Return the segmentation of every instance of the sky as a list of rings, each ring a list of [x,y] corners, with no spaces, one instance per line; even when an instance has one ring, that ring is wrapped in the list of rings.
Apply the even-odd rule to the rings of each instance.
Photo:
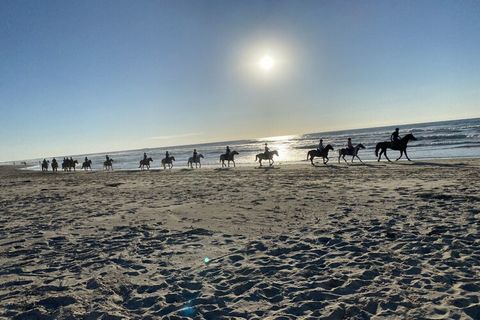
[[[305,1],[239,1],[219,0],[137,1],[1,0],[0,8],[0,161],[208,142],[453,119],[480,117],[480,1]],[[275,62],[268,72],[259,67],[259,61],[266,56]]]

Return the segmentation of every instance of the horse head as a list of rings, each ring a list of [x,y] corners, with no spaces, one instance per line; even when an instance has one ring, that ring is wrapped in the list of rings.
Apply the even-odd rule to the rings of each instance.
[[[329,151],[327,150],[332,150],[333,152],[334,148],[332,147],[333,146],[329,144],[325,147],[325,150]]]
[[[279,151],[275,150],[270,153],[273,155],[279,156],[278,152]]]
[[[203,158],[205,157],[201,154],[198,154],[198,158]]]
[[[358,149],[365,149],[365,146],[364,145],[360,143],[361,144],[359,144],[355,147]]]
[[[234,155],[238,155],[239,153],[238,152],[234,150],[231,154]]]
[[[407,141],[411,140],[415,141],[418,139],[414,137],[412,133],[410,133],[406,135],[402,138]]]
[[[176,161],[174,156],[171,156],[170,159],[172,161]]]

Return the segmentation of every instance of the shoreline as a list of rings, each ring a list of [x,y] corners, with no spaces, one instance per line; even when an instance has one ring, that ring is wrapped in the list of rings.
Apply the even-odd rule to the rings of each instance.
[[[39,169],[22,168],[17,165],[0,165],[0,168],[5,167],[10,167],[21,172],[25,172],[49,174],[87,173],[94,173],[133,172],[150,172],[161,172],[163,171],[168,172],[204,170],[239,170],[260,169],[264,169],[268,170],[270,168],[274,169],[287,168],[315,167],[319,168],[323,167],[348,166],[374,166],[402,164],[415,165],[420,165],[440,163],[471,162],[475,162],[480,159],[480,157],[464,157],[442,158],[424,158],[422,159],[409,161],[405,159],[402,159],[398,161],[393,160],[389,162],[383,159],[379,162],[376,160],[363,160],[363,164],[356,159],[353,164],[349,160],[347,165],[342,159],[340,163],[332,157],[326,166],[319,160],[314,162],[316,166],[312,166],[308,160],[290,161],[275,163],[273,167],[269,167],[268,165],[259,166],[258,163],[249,165],[243,164],[239,164],[235,167],[221,167],[221,165],[206,165],[199,168],[190,168],[186,166],[175,165],[172,169],[165,169],[154,166],[149,170],[142,170],[138,168],[134,169],[115,169],[112,171],[107,171],[100,169],[94,169],[86,171],[78,167],[75,171],[63,171],[60,167],[56,173],[52,172],[51,167],[48,172],[43,172]]]

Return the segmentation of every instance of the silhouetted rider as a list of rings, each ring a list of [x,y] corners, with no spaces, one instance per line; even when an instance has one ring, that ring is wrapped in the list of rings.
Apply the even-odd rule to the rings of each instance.
[[[266,142],[264,146],[265,150],[264,152],[265,156],[269,157],[267,156],[269,156],[269,151],[270,153],[268,146],[268,145]]]
[[[147,155],[144,151],[143,160],[146,161],[147,159]]]
[[[319,142],[318,149],[317,147],[318,152],[322,152],[324,150],[323,139],[320,139]]]
[[[193,160],[196,161],[197,160],[197,156],[198,154],[196,149],[194,149],[193,154]]]
[[[228,160],[231,151],[230,150],[229,146],[226,146],[225,158],[226,157]]]
[[[354,147],[352,143],[350,136],[347,140],[347,147],[348,151],[352,153],[353,155]]]
[[[170,156],[169,157],[169,153],[170,152],[166,151],[165,156],[166,159],[168,160]]]
[[[400,139],[399,132],[399,128],[396,128],[394,132],[391,135],[391,142],[394,144],[392,145],[396,145]]]

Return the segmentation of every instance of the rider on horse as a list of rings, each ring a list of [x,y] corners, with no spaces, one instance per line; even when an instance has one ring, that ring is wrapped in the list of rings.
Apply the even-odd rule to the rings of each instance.
[[[193,154],[193,161],[195,162],[197,160],[197,156],[198,154],[196,149],[194,149]]]
[[[323,139],[320,139],[319,144],[317,150],[319,153],[323,151],[324,148],[323,143]]]
[[[394,132],[391,135],[391,141],[393,146],[396,146],[397,145],[399,140],[400,140],[399,132],[399,128],[396,128]]]
[[[169,157],[169,153],[167,150],[165,154],[165,158],[168,162],[168,160],[170,156]]]
[[[350,151],[348,152],[353,154],[354,150],[354,145],[353,147],[352,143],[350,136],[347,140],[347,150]]]
[[[230,151],[231,153],[229,146],[226,146],[225,158],[228,159],[229,159]]]
[[[265,150],[264,152],[265,156],[269,157],[267,156],[269,156],[269,151],[270,153],[268,146],[268,145],[266,142],[264,146]]]
[[[143,159],[145,162],[147,160],[147,156],[146,152],[144,152]]]

